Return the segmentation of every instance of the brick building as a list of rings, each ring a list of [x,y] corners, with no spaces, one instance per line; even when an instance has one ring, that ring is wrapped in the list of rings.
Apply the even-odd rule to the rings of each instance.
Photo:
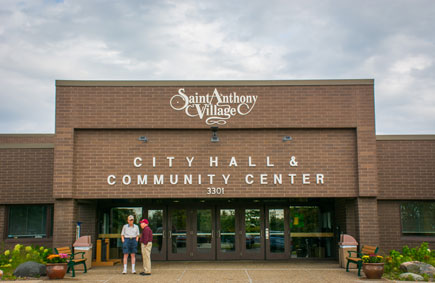
[[[82,235],[91,235],[92,239],[109,238],[111,257],[120,257],[119,233],[128,215],[149,219],[154,233],[153,258],[163,260],[273,259],[311,257],[336,258],[340,233],[352,234],[360,243],[380,246],[382,252],[405,245],[419,245],[423,240],[435,245],[435,136],[375,136],[374,80],[316,80],[310,81],[56,81],[56,133],[52,135],[0,135],[0,232],[7,247],[19,243],[52,246],[70,245],[75,239],[79,222]]]

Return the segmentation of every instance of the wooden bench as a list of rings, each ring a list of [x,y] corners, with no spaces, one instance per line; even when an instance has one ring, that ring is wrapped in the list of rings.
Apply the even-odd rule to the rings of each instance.
[[[353,251],[348,251],[349,255],[350,256],[346,257],[347,260],[347,264],[346,271],[349,272],[349,264],[354,262],[357,266],[358,270],[358,276],[360,276],[360,272],[362,267],[363,260],[362,262],[362,256],[367,255],[376,255],[378,251],[378,247],[374,246],[363,245],[361,249],[361,252]],[[353,253],[356,255],[352,256],[352,254]]]
[[[68,255],[67,264],[67,272],[68,274],[71,269],[72,271],[72,277],[75,277],[75,273],[74,266],[76,265],[83,264],[84,268],[84,273],[87,273],[86,260],[84,257],[85,252],[81,252],[73,253],[69,247],[61,247],[59,248],[55,248],[55,252],[58,254],[66,254]],[[76,256],[80,255],[81,253],[81,257],[77,258]]]

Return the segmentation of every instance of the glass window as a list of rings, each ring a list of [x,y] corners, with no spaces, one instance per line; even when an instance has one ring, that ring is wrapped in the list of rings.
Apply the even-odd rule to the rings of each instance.
[[[47,213],[48,209],[47,206],[35,205],[29,206],[13,206],[9,207],[8,232],[8,238],[42,238],[47,237]]]
[[[402,233],[410,235],[435,235],[435,202],[407,202],[401,204],[401,213]]]

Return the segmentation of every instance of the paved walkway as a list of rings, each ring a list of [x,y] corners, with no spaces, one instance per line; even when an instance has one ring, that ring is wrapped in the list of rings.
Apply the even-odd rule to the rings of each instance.
[[[334,261],[309,261],[305,260],[293,261],[228,261],[206,262],[153,262],[152,276],[142,276],[138,274],[133,274],[121,275],[122,266],[118,265],[111,267],[95,267],[90,269],[86,275],[80,271],[76,271],[76,277],[72,278],[68,273],[64,280],[58,280],[55,282],[78,282],[101,283],[174,282],[256,282],[332,282],[388,282],[385,280],[364,280],[364,278],[358,278],[356,269],[346,273],[345,269],[339,268],[338,263]],[[40,278],[43,279],[33,282],[46,282],[49,278]],[[142,271],[141,262],[137,269],[138,273]],[[29,283],[32,281],[24,281]]]

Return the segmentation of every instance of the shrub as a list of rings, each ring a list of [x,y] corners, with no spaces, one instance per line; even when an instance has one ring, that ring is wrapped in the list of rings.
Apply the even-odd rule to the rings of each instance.
[[[389,254],[385,259],[384,270],[388,277],[392,279],[398,279],[400,274],[402,273],[400,269],[400,265],[405,262],[410,261],[418,261],[428,263],[435,267],[435,251],[431,251],[429,248],[428,243],[424,242],[418,247],[414,248],[410,248],[407,246],[403,247],[401,252],[395,250],[391,250]]]
[[[29,261],[34,261],[40,263],[45,264],[47,256],[51,253],[51,249],[48,249],[44,247],[34,246],[25,246],[18,244],[11,250],[6,250],[0,254],[0,269],[3,269],[5,279],[16,279],[13,275],[14,270],[22,263]]]

